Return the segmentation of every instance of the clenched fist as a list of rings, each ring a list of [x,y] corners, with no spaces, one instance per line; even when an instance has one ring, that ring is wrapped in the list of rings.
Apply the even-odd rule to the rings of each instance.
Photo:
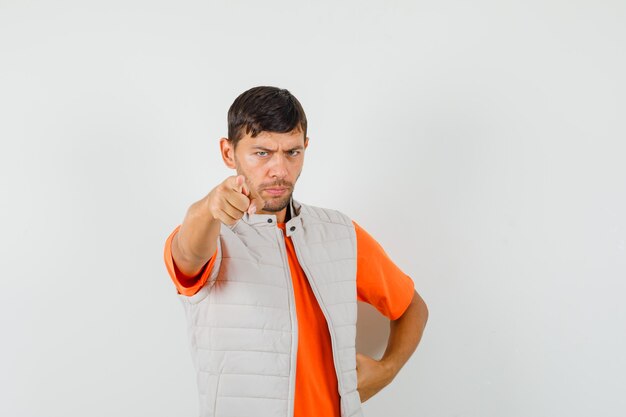
[[[359,394],[361,403],[363,403],[373,396],[386,386],[391,383],[393,377],[388,367],[387,367],[380,361],[363,354],[356,352],[357,372],[357,387]]]
[[[246,183],[243,175],[229,176],[220,184],[213,189],[207,196],[207,203],[209,211],[212,217],[227,225],[231,226],[244,216],[245,211],[251,214],[255,213],[258,207],[263,208],[264,202],[258,193],[251,191]]]

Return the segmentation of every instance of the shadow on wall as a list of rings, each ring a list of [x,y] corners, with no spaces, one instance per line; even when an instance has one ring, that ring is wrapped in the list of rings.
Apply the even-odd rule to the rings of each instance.
[[[385,351],[389,334],[389,319],[384,316],[374,307],[367,303],[357,301],[358,309],[356,344],[356,351],[378,360],[381,358]]]

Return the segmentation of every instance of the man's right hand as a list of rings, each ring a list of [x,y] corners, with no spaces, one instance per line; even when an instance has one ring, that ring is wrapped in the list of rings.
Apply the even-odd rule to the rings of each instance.
[[[231,226],[244,216],[245,211],[251,214],[255,213],[258,207],[263,208],[264,202],[260,195],[251,191],[246,183],[243,175],[229,176],[220,184],[210,191],[206,198],[207,206],[211,216],[225,224]]]

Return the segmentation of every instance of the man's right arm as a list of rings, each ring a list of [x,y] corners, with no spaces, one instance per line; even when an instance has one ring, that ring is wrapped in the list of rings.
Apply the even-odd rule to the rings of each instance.
[[[179,230],[173,238],[172,243],[172,257],[177,267],[185,276],[192,277],[198,275],[199,273],[215,252],[217,247],[217,240],[220,232],[221,222],[213,217],[207,207],[207,199],[206,197],[190,206]]]
[[[221,224],[233,225],[246,213],[255,213],[257,206],[263,207],[263,199],[254,191],[249,190],[243,175],[227,177],[223,182],[210,191],[208,195],[190,206],[179,230],[173,238],[171,248],[172,258],[179,271],[185,276],[192,277],[197,276],[216,251]]]

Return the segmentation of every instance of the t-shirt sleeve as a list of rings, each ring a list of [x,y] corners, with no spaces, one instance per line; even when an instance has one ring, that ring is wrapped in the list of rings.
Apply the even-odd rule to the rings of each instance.
[[[414,292],[414,282],[409,276],[402,272],[398,266],[393,263],[380,244],[353,220],[356,233],[357,247],[357,299],[372,305],[382,314],[392,320],[399,318],[408,307],[412,300]]]
[[[191,296],[197,293],[208,281],[216,278],[217,274],[216,260],[220,259],[221,254],[219,241],[215,252],[211,258],[195,276],[188,276],[182,273],[178,268],[173,259],[171,246],[174,237],[182,225],[178,225],[166,239],[164,250],[164,259],[167,270],[179,294],[187,296]]]

